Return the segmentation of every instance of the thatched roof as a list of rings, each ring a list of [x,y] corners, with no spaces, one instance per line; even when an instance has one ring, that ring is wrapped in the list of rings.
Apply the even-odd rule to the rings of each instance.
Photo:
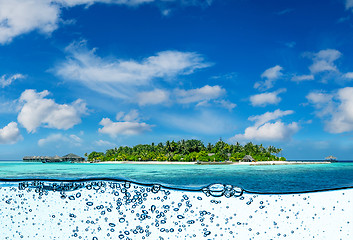
[[[83,158],[79,156],[72,153],[70,153],[66,155],[61,158],[68,158],[72,159],[73,158]]]
[[[331,155],[325,158],[327,160],[336,160],[337,158]]]
[[[251,157],[253,156],[247,155],[246,154],[242,160],[243,161],[249,162],[256,161]]]

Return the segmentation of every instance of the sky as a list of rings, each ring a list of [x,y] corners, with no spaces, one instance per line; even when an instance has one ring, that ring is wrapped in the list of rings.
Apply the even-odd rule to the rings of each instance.
[[[321,160],[332,154],[340,160],[353,160],[353,0],[288,0],[280,1],[266,0],[19,0],[0,0],[0,159],[20,159],[27,155],[64,155],[71,152],[82,156],[93,151],[103,151],[115,147],[164,142],[168,140],[199,139],[206,143],[216,143],[219,139],[232,144],[249,142],[282,148],[284,158],[295,160]]]

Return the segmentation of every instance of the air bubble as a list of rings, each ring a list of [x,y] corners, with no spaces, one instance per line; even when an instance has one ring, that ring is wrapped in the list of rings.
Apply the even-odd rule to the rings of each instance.
[[[158,193],[160,191],[161,187],[161,185],[153,185],[151,189],[151,192],[154,193]]]
[[[208,187],[210,194],[214,197],[218,197],[222,196],[225,190],[225,188],[223,184],[213,184]]]

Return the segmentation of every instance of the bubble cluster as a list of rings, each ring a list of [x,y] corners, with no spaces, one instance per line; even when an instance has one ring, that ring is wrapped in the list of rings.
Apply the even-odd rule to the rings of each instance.
[[[17,184],[6,182],[0,183],[0,232],[3,239],[90,239],[94,240],[109,239],[271,239],[352,239],[353,206],[352,202],[353,196],[353,190],[330,191],[316,193],[275,195],[257,194],[250,194],[235,186],[222,184],[213,184],[196,191],[184,191],[166,188],[158,184],[144,185],[123,181],[105,181],[73,181],[69,182],[31,181],[24,181]]]

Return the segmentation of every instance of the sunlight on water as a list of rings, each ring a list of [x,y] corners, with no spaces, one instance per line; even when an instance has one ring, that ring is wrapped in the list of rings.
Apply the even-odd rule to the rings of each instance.
[[[215,184],[197,191],[184,191],[164,188],[160,185],[145,186],[128,182],[96,181],[68,182],[54,182],[27,181],[18,183],[4,182],[0,185],[0,224],[1,239],[90,239],[94,240],[111,239],[268,239],[353,239],[353,190],[344,190],[299,194],[268,195],[264,194],[255,195],[244,192],[240,188],[229,185]]]

